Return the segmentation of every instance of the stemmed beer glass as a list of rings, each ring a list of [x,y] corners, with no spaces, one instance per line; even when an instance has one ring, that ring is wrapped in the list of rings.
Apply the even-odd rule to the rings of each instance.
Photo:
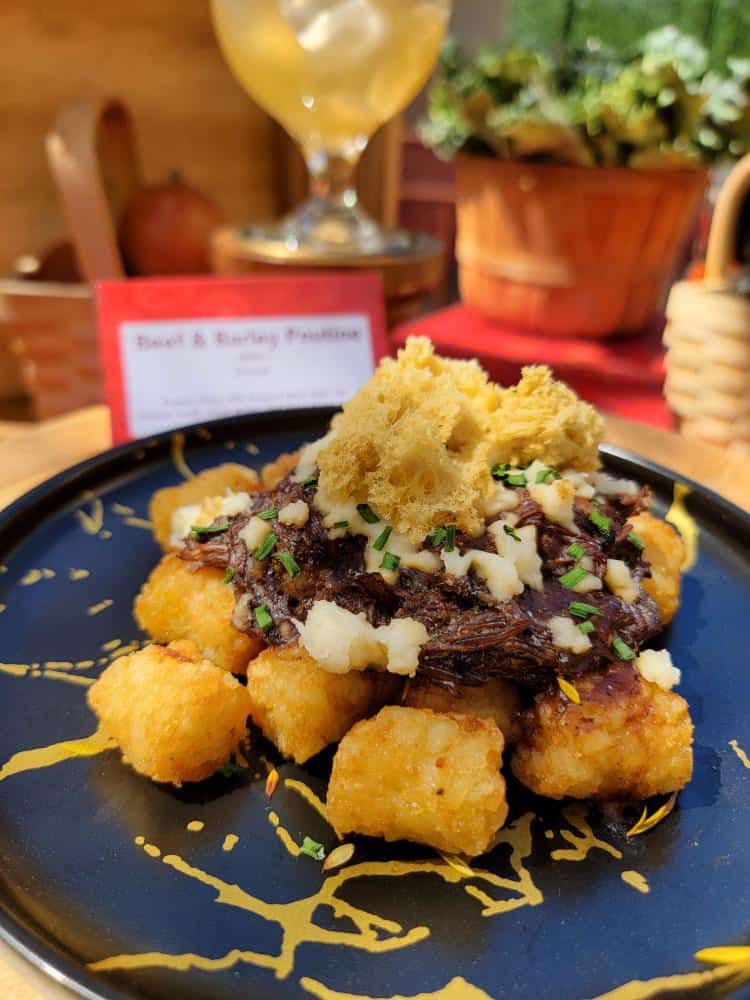
[[[436,61],[450,12],[450,0],[212,0],[213,18],[219,41],[232,71],[254,101],[285,128],[302,150],[311,178],[311,195],[299,208],[273,226],[253,227],[253,237],[266,244],[270,253],[284,258],[375,255],[393,250],[395,235],[386,233],[358,207],[354,175],[356,164],[374,131],[407,105],[426,81]]]

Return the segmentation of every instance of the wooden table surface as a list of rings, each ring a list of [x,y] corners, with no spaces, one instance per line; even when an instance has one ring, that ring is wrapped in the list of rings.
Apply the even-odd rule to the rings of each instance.
[[[108,412],[105,406],[96,406],[40,424],[0,423],[0,509],[34,486],[63,469],[109,447],[111,443]],[[732,456],[730,461],[724,451],[674,434],[607,415],[605,438],[607,442],[627,449],[704,484],[750,512],[750,459]],[[0,997],[12,1000],[58,1000],[72,995],[41,975],[4,945],[0,945]]]

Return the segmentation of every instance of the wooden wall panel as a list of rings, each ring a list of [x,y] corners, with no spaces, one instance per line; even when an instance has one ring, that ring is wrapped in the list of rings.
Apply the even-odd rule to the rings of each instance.
[[[145,177],[151,182],[165,177],[171,168],[181,168],[188,179],[215,197],[230,220],[257,219],[275,212],[276,200],[272,122],[254,107],[226,68],[211,28],[208,0],[66,0],[60,4],[42,0],[0,0],[0,35],[3,52],[0,69],[0,275],[9,271],[13,259],[20,253],[38,250],[64,233],[64,224],[43,151],[43,139],[62,104],[81,99],[114,96],[123,98],[134,113]]]

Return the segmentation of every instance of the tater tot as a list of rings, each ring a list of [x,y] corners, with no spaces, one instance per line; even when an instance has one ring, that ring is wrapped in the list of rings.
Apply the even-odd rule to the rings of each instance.
[[[344,674],[333,674],[319,667],[304,649],[296,643],[281,647],[270,647],[249,663],[247,671],[247,686],[251,703],[251,716],[254,722],[285,757],[302,763],[342,737],[355,722],[379,708],[387,698],[388,691],[383,689],[383,680],[375,673],[354,671]]]
[[[456,685],[456,694],[440,685],[410,682],[403,704],[410,707],[431,709],[436,712],[443,712],[465,714],[494,721],[502,733],[506,744],[516,743],[520,736],[520,723],[519,719],[520,697],[517,688],[509,682],[499,679],[492,679],[480,686]]]
[[[276,459],[272,462],[265,465],[261,471],[261,481],[264,489],[272,489],[296,466],[299,459],[299,451],[291,453],[283,453]]]
[[[234,492],[253,492],[260,489],[260,482],[257,472],[251,468],[232,463],[227,463],[204,471],[192,478],[176,486],[160,489],[153,494],[149,508],[149,516],[153,526],[154,536],[165,552],[173,550],[176,546],[170,544],[173,514],[180,508],[189,505],[197,504],[210,497],[226,495],[227,490]]]
[[[382,709],[374,718],[357,723],[342,740],[335,756],[327,797],[327,816],[339,835],[355,832],[388,840],[406,839],[429,845],[443,851],[473,856],[486,852],[507,816],[505,783],[500,771],[504,737],[493,722],[464,715],[449,715],[416,708],[390,706]]]
[[[557,799],[567,796],[583,799],[638,801],[659,793],[667,793],[680,789],[690,780],[692,772],[692,725],[687,704],[681,696],[643,679],[632,665],[618,664],[603,671],[585,675],[574,682],[582,702],[576,705],[555,686],[537,697],[535,705],[522,716],[524,734],[512,757],[512,769],[517,778],[537,794]]]
[[[194,641],[204,657],[222,669],[238,674],[244,674],[248,663],[263,647],[262,641],[241,632],[232,625],[231,618],[234,605],[234,590],[224,582],[224,571],[187,562],[172,554],[164,557],[154,569],[134,602],[134,616],[137,624],[156,642],[165,643],[185,639]]]
[[[680,600],[681,570],[685,553],[684,543],[677,532],[671,525],[649,513],[642,513],[629,520],[634,530],[644,542],[643,556],[651,563],[651,577],[643,580],[643,586],[656,602],[664,624],[668,624],[677,612]]]
[[[115,660],[88,691],[88,702],[98,717],[103,731],[118,743],[125,761],[138,772],[157,782],[181,783],[202,781],[212,775],[229,757],[246,733],[246,721],[250,711],[250,698],[245,688],[229,674],[201,657],[198,649],[192,642],[173,642],[167,647],[153,645]]]

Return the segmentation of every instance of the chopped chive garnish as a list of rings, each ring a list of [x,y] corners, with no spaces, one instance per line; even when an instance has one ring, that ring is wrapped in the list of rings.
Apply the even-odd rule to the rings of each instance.
[[[537,474],[536,481],[537,484],[547,484],[552,480],[557,480],[562,478],[559,472],[552,468],[548,468],[543,470],[542,470]]]
[[[380,568],[390,571],[396,571],[400,563],[400,557],[393,553],[386,551],[383,556]]]
[[[344,529],[349,527],[349,520],[343,520],[333,524],[333,529]]]
[[[570,603],[569,608],[570,613],[575,617],[586,618],[593,615],[597,616],[601,616],[602,612],[594,605],[584,602],[574,601]]]
[[[258,561],[262,561],[268,557],[273,551],[277,542],[277,535],[273,532],[269,532],[265,537],[254,553],[254,558]]]
[[[317,486],[318,482],[317,476],[311,475],[302,481],[300,485],[304,489],[308,489]]]
[[[518,473],[510,474],[506,476],[506,481],[509,485],[523,487],[527,485],[527,479],[524,473],[520,472]]]
[[[455,547],[456,525],[449,525],[445,527],[446,537],[444,545],[444,551],[449,553],[454,551]]]
[[[226,569],[225,574],[223,578],[223,583],[227,584],[231,583],[235,575],[235,571],[233,567],[229,566]]]
[[[203,537],[226,532],[229,526],[227,522],[222,524],[214,524],[206,526],[194,525],[190,527],[190,536],[192,540],[202,541]]]
[[[559,582],[564,586],[568,588],[573,588],[587,576],[588,572],[586,569],[580,566],[575,566],[560,577]]]
[[[373,543],[373,548],[378,551],[383,550],[390,537],[392,530],[392,526],[387,526]]]
[[[265,631],[269,630],[273,625],[273,619],[266,605],[263,604],[254,608],[254,616],[258,627]]]
[[[447,531],[445,526],[441,525],[436,527],[428,539],[431,544],[436,547],[440,547],[446,540],[447,536]]]
[[[371,524],[378,523],[380,519],[379,518],[372,509],[369,504],[365,503],[357,504],[357,511],[364,521]]]
[[[634,547],[640,551],[644,550],[645,544],[641,537],[635,532],[630,532],[627,537],[628,540]]]
[[[504,533],[512,538],[518,542],[522,540],[520,536],[512,526],[504,522],[503,527]]]
[[[586,620],[578,624],[578,629],[585,635],[589,634],[594,632],[594,624],[590,621]]]
[[[577,542],[570,545],[567,550],[567,554],[569,555],[577,561],[581,559],[584,556],[585,552],[584,548]]]
[[[598,508],[594,507],[589,515],[589,519],[601,534],[605,535],[609,533],[611,529],[612,519],[602,514]]]
[[[502,480],[507,474],[510,468],[509,463],[497,463],[492,469],[492,477],[496,480]]]
[[[300,848],[300,853],[310,857],[317,861],[322,861],[325,856],[325,849],[323,845],[306,835]]]
[[[612,647],[619,659],[626,661],[632,660],[635,658],[635,654],[631,648],[617,635],[614,635],[612,639]]]
[[[295,578],[300,572],[300,568],[293,556],[288,552],[284,551],[278,553],[276,557],[282,565],[290,577]]]
[[[277,508],[271,508],[261,512],[257,515],[260,519],[269,521],[277,518],[279,512]]]

